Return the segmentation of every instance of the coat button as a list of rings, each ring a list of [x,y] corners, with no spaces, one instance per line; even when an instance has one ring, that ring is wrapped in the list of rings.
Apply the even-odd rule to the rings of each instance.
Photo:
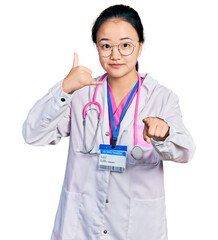
[[[111,134],[109,132],[105,132],[105,135],[108,136]]]
[[[107,230],[104,230],[104,234],[107,234]]]
[[[61,98],[61,101],[64,102],[65,102],[65,98]]]
[[[106,199],[106,203],[109,203],[109,201],[110,200]]]

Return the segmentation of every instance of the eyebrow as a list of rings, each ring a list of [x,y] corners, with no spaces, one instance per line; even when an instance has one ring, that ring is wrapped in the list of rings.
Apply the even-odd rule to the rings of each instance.
[[[128,37],[124,37],[126,38],[122,38],[119,40],[132,40],[132,41],[134,40]]]
[[[102,41],[107,41],[111,40],[107,38],[103,38],[99,40],[98,43],[100,43]],[[124,37],[124,38],[119,39],[122,40],[131,40],[134,41],[132,39],[128,37]]]
[[[102,38],[102,39],[98,41],[98,43],[102,41],[106,41],[110,40],[106,38]]]

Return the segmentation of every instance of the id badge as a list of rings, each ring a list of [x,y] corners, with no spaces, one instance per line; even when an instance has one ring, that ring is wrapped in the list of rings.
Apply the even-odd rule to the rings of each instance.
[[[126,168],[126,160],[127,150],[127,146],[116,145],[116,147],[115,148],[111,148],[111,145],[100,144],[99,148],[100,152],[99,159],[99,170],[105,170],[117,172],[121,172],[119,173],[125,172]]]

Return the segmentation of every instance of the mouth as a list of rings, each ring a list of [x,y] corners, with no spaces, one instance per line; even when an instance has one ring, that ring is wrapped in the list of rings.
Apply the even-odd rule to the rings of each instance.
[[[111,64],[109,65],[113,68],[119,68],[124,64]]]

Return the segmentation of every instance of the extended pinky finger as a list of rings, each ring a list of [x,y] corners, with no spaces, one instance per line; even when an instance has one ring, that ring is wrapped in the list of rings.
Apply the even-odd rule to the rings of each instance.
[[[94,85],[100,85],[104,82],[100,81],[93,81],[95,80],[91,81],[91,83],[89,84]]]

